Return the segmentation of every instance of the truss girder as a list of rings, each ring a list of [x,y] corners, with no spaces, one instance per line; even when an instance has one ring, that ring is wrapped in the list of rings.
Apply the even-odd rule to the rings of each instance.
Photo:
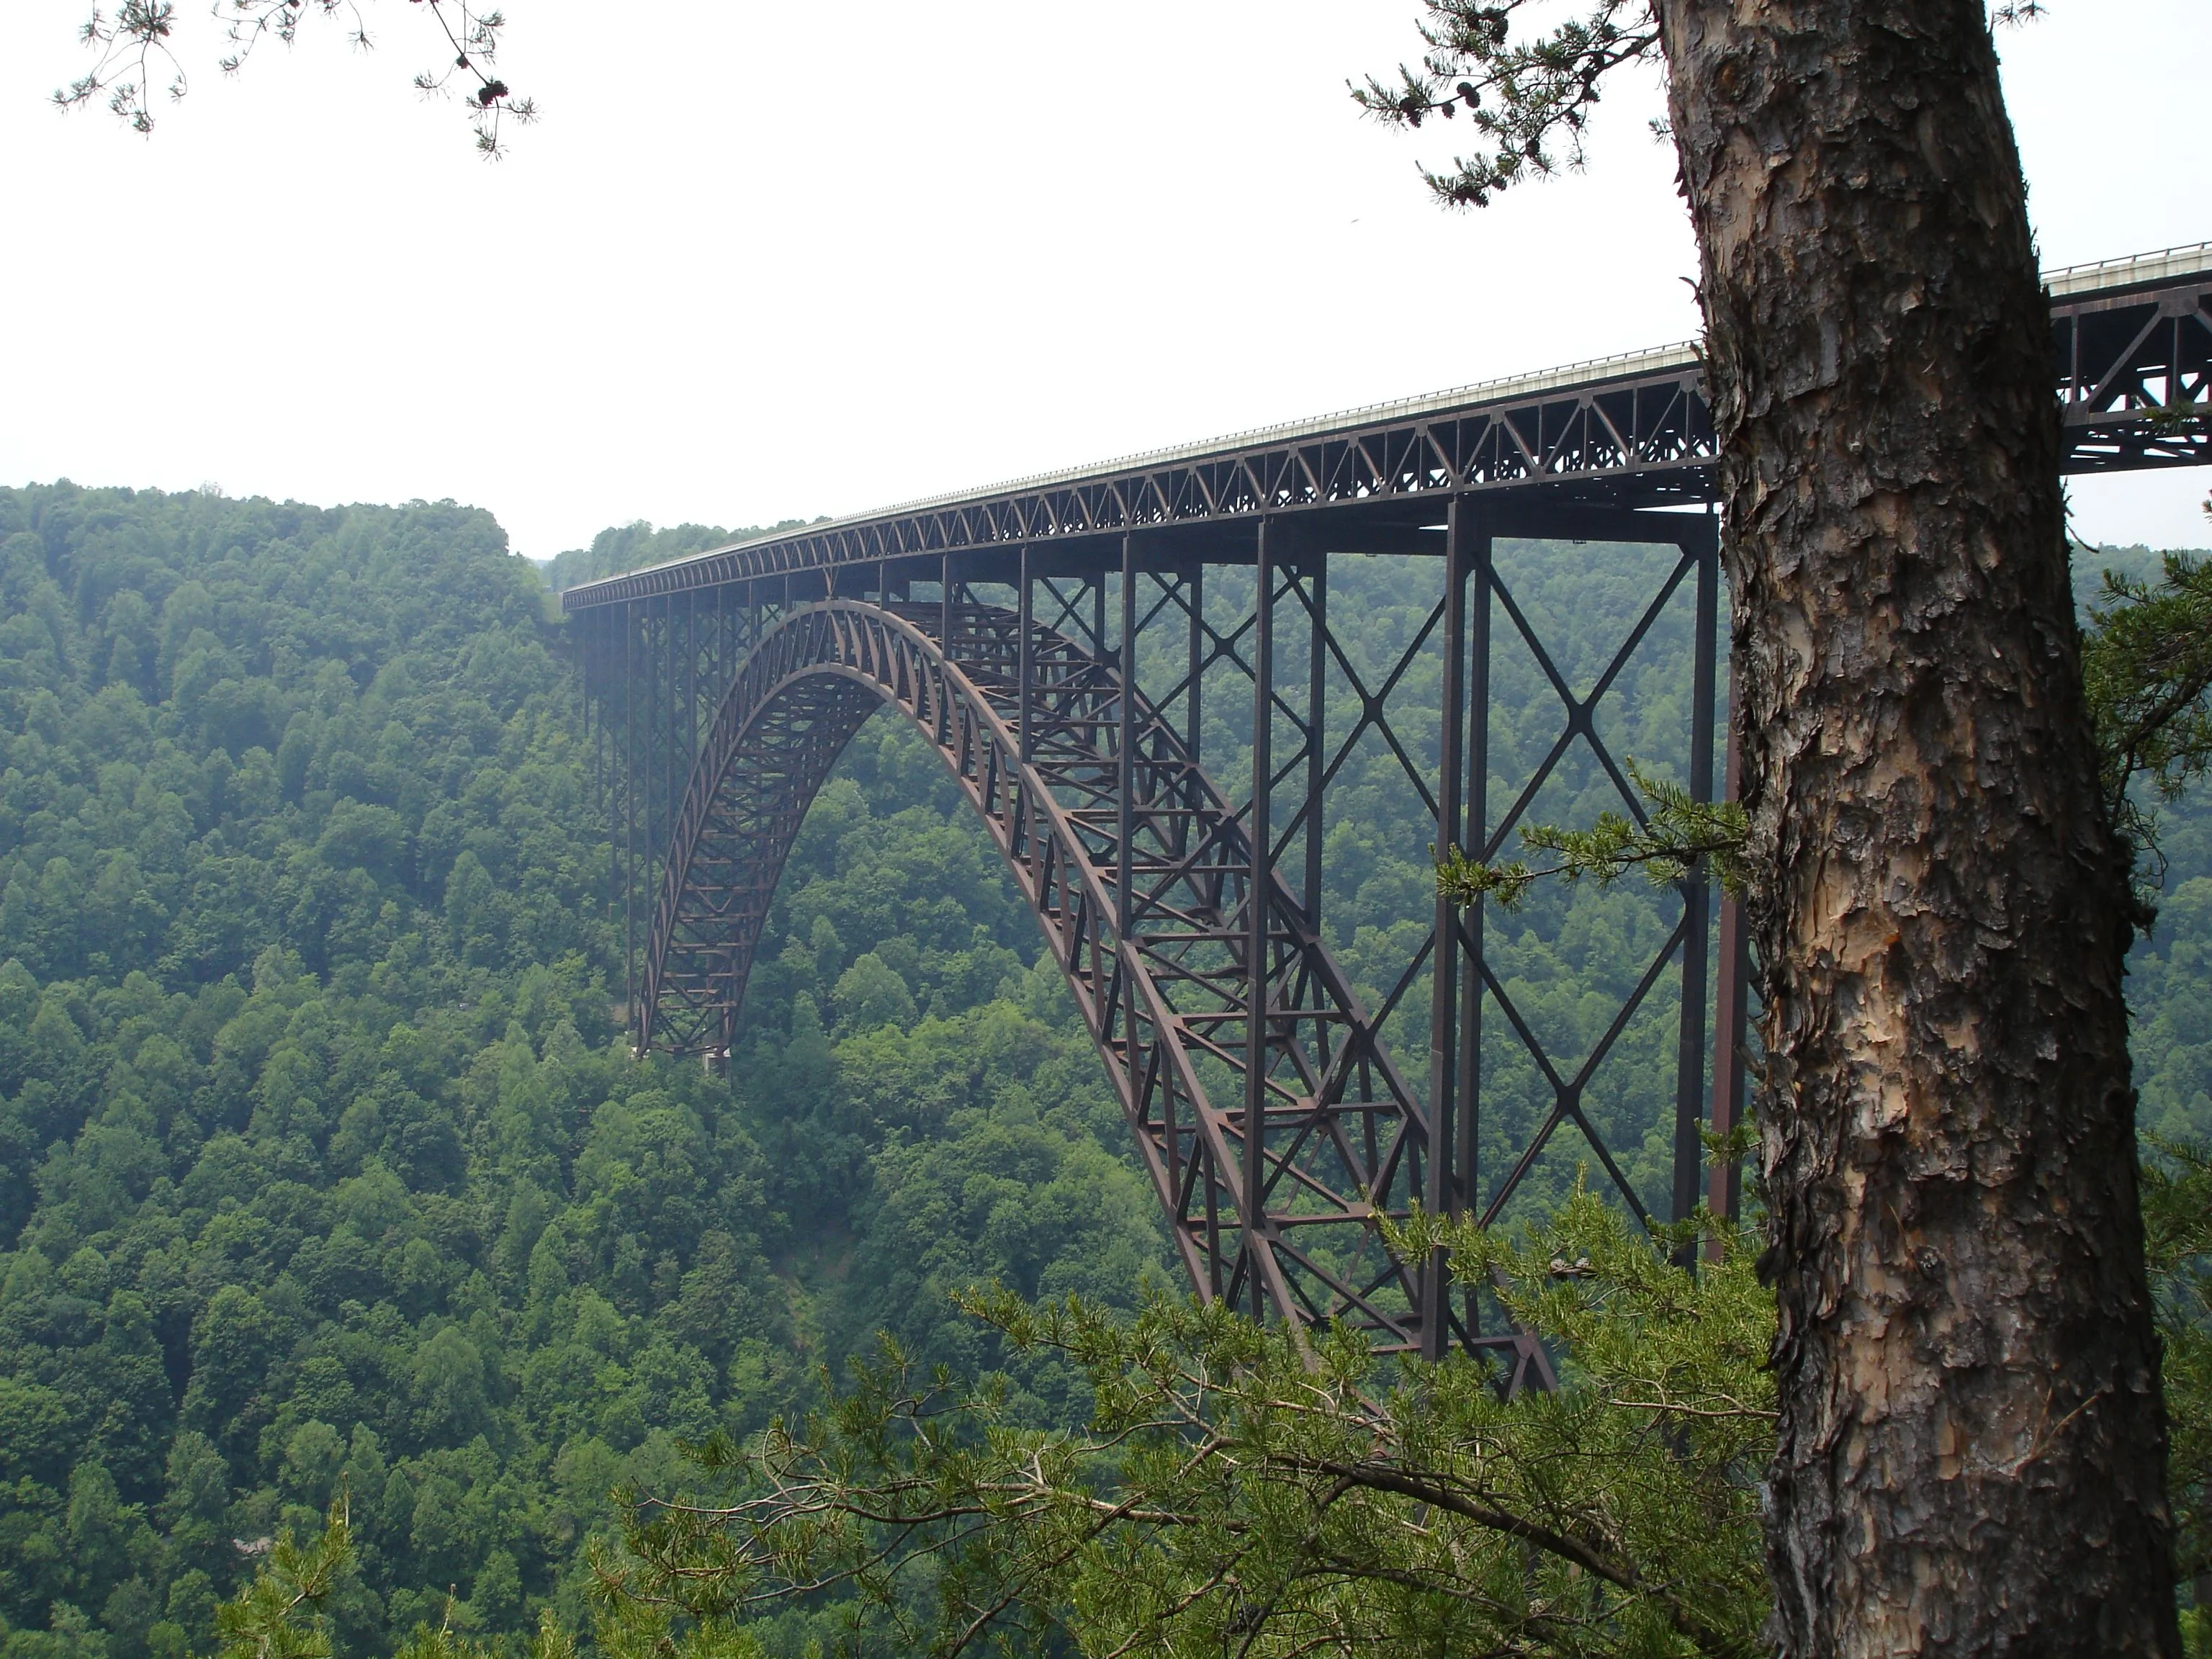
[[[2105,471],[2198,463],[2212,459],[2212,434],[2204,417],[2212,403],[2212,287],[2118,296],[2082,305],[2054,318],[2054,349],[2073,471]]]
[[[1634,509],[1712,500],[1714,437],[1697,353],[1686,348],[1550,377],[1504,395],[1427,399],[1139,459],[823,524],[568,590],[562,602],[570,611],[724,585],[805,576],[819,598],[842,571],[1123,534],[1296,516],[1347,507],[1390,511],[1401,524],[1436,523],[1449,496]],[[2148,282],[2120,272],[2111,286],[2067,293],[2051,302],[2053,368],[2067,435],[2064,470],[2075,473],[2212,461],[2204,416],[2212,409],[2212,273],[2165,275]]]
[[[1021,760],[1018,618],[992,605],[828,601],[795,610],[767,631],[738,669],[702,747],[673,828],[646,952],[639,1045],[711,1056],[726,1053],[775,883],[808,805],[849,738],[879,705],[896,707],[931,744],[983,823],[1040,925],[1115,1090],[1186,1269],[1200,1296],[1254,1301],[1306,1324],[1340,1320],[1384,1349],[1413,1348],[1421,1340],[1419,1285],[1381,1246],[1376,1216],[1407,1213],[1426,1133],[1424,1103],[1385,1053],[1371,1019],[1287,884],[1272,874],[1258,894],[1265,970],[1259,996],[1251,980],[1254,855],[1243,809],[1231,805],[1186,751],[1181,734],[1139,694],[1124,714],[1118,668],[1063,632],[1031,625],[1030,759]],[[1260,1133],[1245,1109],[1257,1053]],[[941,635],[950,613],[958,656],[947,657]],[[1248,1215],[1251,1161],[1261,1203]],[[1117,793],[1125,770],[1132,783],[1126,812]]]

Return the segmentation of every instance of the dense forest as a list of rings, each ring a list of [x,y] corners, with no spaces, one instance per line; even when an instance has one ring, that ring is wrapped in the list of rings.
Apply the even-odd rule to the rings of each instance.
[[[1081,1030],[988,845],[919,744],[887,719],[866,727],[816,805],[782,884],[730,1076],[627,1055],[617,1033],[620,969],[580,699],[549,589],[750,534],[700,526],[616,528],[543,571],[513,556],[489,516],[447,503],[340,509],[61,485],[0,492],[0,1659],[173,1659],[211,1648],[210,1617],[284,1528],[311,1529],[335,1490],[349,1493],[358,1554],[329,1606],[341,1655],[386,1654],[422,1623],[517,1641],[545,1607],[587,1629],[588,1553],[624,1480],[677,1485],[680,1445],[720,1428],[740,1437],[813,1395],[816,1375],[890,1330],[921,1362],[1010,1369],[1016,1417],[1055,1422],[1085,1409],[1073,1370],[1006,1353],[949,1296],[979,1282],[1121,1304],[1170,1273],[1159,1226]],[[2174,1138],[2212,1130],[2212,812],[2168,817],[2165,907],[2132,980],[2145,1127]],[[1327,845],[1334,940],[1364,989],[1386,984],[1426,908],[1425,835],[1374,738],[1346,763]],[[1536,1023],[1571,1048],[1664,933],[1656,899],[1626,888],[1541,893],[1498,936],[1503,974]],[[1649,570],[1520,543],[1500,561],[1575,685],[1587,685],[1644,600]],[[1643,1187],[1662,1180],[1671,1018],[1662,1000],[1630,1031],[1593,1104]],[[1343,561],[1331,601],[1359,672],[1377,684],[1418,632],[1436,577],[1404,562]],[[1665,770],[1683,699],[1679,606],[1626,674],[1640,711],[1607,739]],[[1536,664],[1502,647],[1493,763],[1508,796],[1549,738]],[[1537,804],[1553,818],[1586,813],[1598,785],[1578,763]],[[1503,1051],[1493,1071],[1502,1138],[1535,1096]],[[1240,732],[1224,708],[1206,739],[1231,787]],[[808,1613],[762,1632],[775,1652],[805,1647]],[[1402,1054],[1425,1044],[1415,997],[1390,1038]],[[1436,700],[1418,666],[1393,695],[1407,712]],[[1570,1149],[1536,1191],[1553,1197],[1573,1176]]]
[[[382,1652],[422,1620],[489,1632],[524,1629],[548,1599],[579,1625],[585,1547],[619,1480],[665,1476],[679,1437],[755,1427],[809,1387],[810,1368],[888,1326],[947,1360],[975,1357],[944,1291],[975,1279],[1126,1296],[1161,1251],[1148,1200],[1111,1139],[1116,1118],[1056,981],[1033,974],[1034,933],[924,757],[872,727],[817,809],[785,885],[803,947],[782,954],[770,1055],[726,1085],[687,1066],[630,1063],[613,1035],[604,844],[580,750],[580,710],[542,580],[484,514],[446,506],[332,510],[60,487],[0,495],[0,725],[11,737],[0,786],[0,1615],[21,1653],[175,1654],[209,1648],[209,1614],[279,1527],[305,1522],[345,1480],[359,1527],[360,1570],[333,1606],[346,1651]]]

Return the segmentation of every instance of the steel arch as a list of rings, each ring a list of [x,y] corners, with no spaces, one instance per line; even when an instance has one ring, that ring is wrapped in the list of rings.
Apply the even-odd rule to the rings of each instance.
[[[1030,625],[1029,757],[1022,757],[1019,615],[1001,607],[826,601],[794,609],[765,633],[738,667],[693,767],[659,888],[646,958],[637,1046],[725,1056],[775,886],[808,805],[850,738],[878,705],[895,706],[925,735],[983,823],[1039,923],[1115,1089],[1191,1282],[1201,1297],[1243,1302],[1310,1326],[1340,1320],[1383,1351],[1419,1348],[1422,1276],[1382,1249],[1376,1214],[1404,1215],[1419,1190],[1428,1129],[1422,1098],[1391,1064],[1370,1019],[1287,884],[1273,877],[1264,895],[1265,981],[1260,1137],[1249,1146],[1250,1114],[1218,1102],[1245,1101],[1251,1012],[1251,851],[1245,817],[1188,757],[1180,736],[1139,694],[1124,721],[1117,668],[1052,629]],[[1128,811],[1116,799],[1122,731],[1131,732]]]

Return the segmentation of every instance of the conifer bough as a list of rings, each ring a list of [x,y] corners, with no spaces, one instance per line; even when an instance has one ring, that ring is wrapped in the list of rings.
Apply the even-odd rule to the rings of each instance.
[[[142,135],[153,131],[157,94],[173,103],[185,97],[191,80],[174,45],[179,21],[175,0],[125,0],[110,13],[95,6],[78,28],[79,41],[96,55],[87,72],[52,94],[52,103],[65,111],[102,100],[112,114]],[[494,70],[506,20],[497,9],[478,9],[467,0],[408,0],[429,13],[453,57],[449,66],[415,76],[414,87],[426,94],[462,93],[477,150],[489,157],[501,155],[501,123],[507,116],[526,125],[538,118],[534,100],[516,97]],[[222,27],[227,50],[217,64],[224,75],[238,74],[260,43],[273,39],[288,46],[295,42],[303,20],[313,17],[344,24],[350,44],[365,52],[374,44],[356,0],[213,0],[210,9]]]

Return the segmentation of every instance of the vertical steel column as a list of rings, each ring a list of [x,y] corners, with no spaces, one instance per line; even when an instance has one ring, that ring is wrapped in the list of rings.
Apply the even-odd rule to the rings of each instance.
[[[618,815],[619,790],[627,785],[626,776],[617,782],[618,770],[627,759],[622,738],[611,732],[606,734],[607,757],[605,775],[607,791],[605,800],[609,840],[607,915],[611,926],[617,892],[623,877],[623,837]],[[600,662],[604,679],[601,723],[604,730],[614,708],[617,691],[617,667],[614,636],[621,607],[607,606],[598,617]]]
[[[1310,613],[1308,710],[1304,901],[1308,926],[1319,936],[1322,908],[1324,757],[1322,739],[1328,638],[1327,611],[1327,552],[1315,552],[1309,573]]]
[[[607,729],[612,695],[612,672],[609,643],[609,611],[596,610],[585,613],[584,619],[593,641],[593,657],[596,664],[599,707],[597,741],[603,753],[599,766],[600,804],[607,817],[609,857],[604,914],[611,925],[615,890],[619,875],[620,837],[617,832],[613,772],[616,748]]]
[[[1019,551],[1018,615],[1018,748],[1020,763],[1027,765],[1034,757],[1035,666],[1033,646],[1033,600],[1030,546],[1024,543]]]
[[[1487,794],[1493,539],[1486,512],[1462,528],[1474,593],[1466,611],[1470,662],[1467,690],[1468,727],[1463,834],[1469,853],[1487,858]],[[1458,1030],[1458,1073],[1453,1144],[1453,1177],[1448,1212],[1455,1220],[1480,1207],[1480,1146],[1483,976],[1486,945],[1485,907],[1480,897],[1462,918],[1465,938]],[[1464,1300],[1464,1334],[1471,1339],[1480,1332],[1478,1295],[1470,1287]],[[1470,504],[1460,510],[1474,516],[1479,510]]]
[[[1191,766],[1199,766],[1200,758],[1201,684],[1205,665],[1203,614],[1203,564],[1194,564],[1188,576],[1189,625],[1185,744]]]
[[[662,770],[663,794],[660,833],[653,843],[656,856],[665,864],[672,836],[678,789],[677,750],[678,723],[677,635],[674,595],[664,599],[662,634],[659,653],[664,679],[659,705],[662,718],[666,721]],[[653,889],[657,896],[659,883],[656,879]]]
[[[1460,955],[1459,913],[1439,891],[1434,904],[1430,1057],[1430,1118],[1423,1206],[1431,1216],[1449,1213],[1456,1194],[1450,1166],[1454,1134],[1454,1092],[1458,1065],[1455,1024]],[[1449,504],[1447,526],[1443,633],[1444,661],[1440,701],[1440,757],[1435,844],[1440,854],[1461,843],[1460,813],[1463,735],[1465,731],[1466,507],[1455,496]],[[1448,1345],[1449,1275],[1445,1251],[1435,1248],[1420,1267],[1420,1332],[1422,1358],[1432,1361],[1442,1359]]]
[[[602,754],[604,738],[604,711],[600,708],[594,684],[603,671],[596,660],[594,618],[587,613],[573,619],[579,636],[583,667],[581,684],[586,726],[592,745],[592,779],[594,806],[603,799],[604,777]]]
[[[627,602],[621,608],[623,648],[623,702],[625,732],[624,784],[625,851],[623,888],[624,894],[626,977],[625,1019],[635,1037],[638,1023],[636,1006],[635,935],[637,760],[634,688],[634,647],[637,623]]]
[[[1682,884],[1685,921],[1671,1219],[1687,1220],[1696,1206],[1704,1159],[1700,1131],[1705,1091],[1705,1006],[1709,964],[1710,875],[1702,860],[1686,876]],[[1715,642],[1718,583],[1717,551],[1712,519],[1702,520],[1703,533],[1685,538],[1697,557],[1692,702],[1689,787],[1693,799],[1708,803],[1712,798],[1712,732],[1715,708]],[[1686,1247],[1686,1260],[1695,1247]]]
[[[1132,904],[1135,728],[1133,698],[1136,677],[1136,606],[1133,536],[1124,532],[1121,543],[1119,650],[1121,684],[1118,700],[1117,769],[1116,939],[1126,946],[1130,927]],[[1133,1034],[1125,1031],[1124,1037],[1133,1041]]]
[[[649,845],[647,896],[658,897],[658,867],[671,838],[671,804],[674,794],[675,678],[676,670],[674,596],[666,594],[661,600],[659,625],[653,647],[656,677],[655,696],[650,708],[659,746],[659,821]],[[642,904],[650,949],[651,908]]]
[[[604,811],[610,843],[607,897],[611,907],[617,867],[618,837],[614,816],[614,775],[619,749],[610,724],[612,718],[615,671],[609,623],[611,610],[596,608],[585,612],[578,620],[586,623],[592,633],[600,740],[605,751],[601,772]]]
[[[956,660],[952,642],[953,617],[953,584],[951,556],[948,554],[940,558],[940,604],[939,607],[940,652],[947,663]],[[951,722],[946,676],[939,675],[933,696],[937,741],[942,745],[951,743]]]
[[[658,752],[659,728],[664,702],[661,681],[665,655],[654,624],[654,602],[649,599],[645,603],[643,650],[647,672],[645,722],[646,757],[649,777],[644,833],[645,876],[647,886],[652,887],[653,860],[661,839],[659,817],[665,793],[667,765],[665,753]]]
[[[1250,818],[1250,861],[1246,900],[1248,996],[1243,1115],[1243,1190],[1240,1197],[1240,1217],[1250,1310],[1255,1319],[1264,1316],[1265,1304],[1259,1246],[1265,1190],[1265,1115],[1268,1048],[1268,896],[1272,884],[1270,799],[1273,647],[1273,568],[1267,520],[1262,516],[1257,527]]]
[[[1747,1014],[1749,967],[1747,941],[1740,901],[1724,890],[1719,904],[1718,951],[1712,1066],[1711,1125],[1716,1135],[1726,1135],[1742,1120],[1746,1081],[1743,1054]],[[1714,1166],[1710,1175],[1708,1203],[1717,1213],[1732,1221],[1738,1215],[1740,1165],[1731,1160]],[[1725,799],[1740,799],[1741,767],[1735,682],[1731,665],[1726,733]]]

